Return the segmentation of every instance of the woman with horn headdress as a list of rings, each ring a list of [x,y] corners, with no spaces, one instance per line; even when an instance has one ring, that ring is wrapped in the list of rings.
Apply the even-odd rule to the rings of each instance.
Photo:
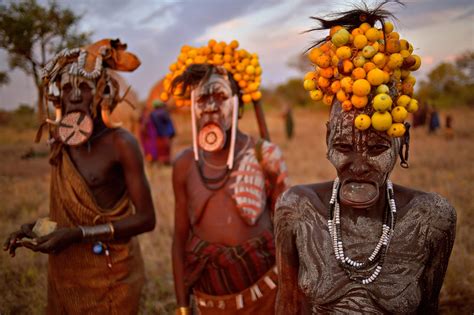
[[[259,99],[258,87],[259,67],[257,56],[237,49],[238,43],[234,41],[228,45],[211,40],[207,46],[199,48],[184,46],[180,58],[192,59],[187,66],[179,62],[170,68],[179,72],[171,75],[171,90],[173,95],[191,106],[191,118],[193,137],[192,147],[183,151],[177,158],[173,167],[173,183],[175,198],[175,227],[172,252],[175,289],[178,307],[175,314],[191,314],[190,295],[194,295],[195,304],[199,314],[273,314],[277,286],[272,218],[274,203],[279,195],[287,186],[286,166],[279,148],[268,141],[256,140],[238,129],[238,117],[244,103]],[[249,65],[245,80],[243,73]],[[242,64],[242,60],[247,58],[248,64]]]
[[[121,99],[118,84],[107,70],[134,71],[140,64],[138,58],[126,50],[126,45],[117,40],[104,39],[84,48],[65,49],[53,58],[44,68],[43,83],[49,99],[56,107],[56,119],[46,119],[50,127],[51,162],[50,218],[38,219],[35,223],[24,225],[6,240],[4,248],[14,257],[17,247],[26,247],[32,250],[49,254],[48,275],[48,295],[47,314],[136,314],[144,278],[143,261],[135,235],[153,230],[155,223],[154,209],[148,182],[143,171],[143,159],[137,142],[132,135],[110,120],[110,113]]]
[[[309,57],[317,66],[316,71],[307,74],[305,85],[313,99],[321,100],[331,108],[327,128],[327,157],[336,169],[338,178],[331,182],[296,186],[284,193],[278,202],[275,217],[275,231],[280,285],[277,300],[277,314],[384,314],[388,313],[419,314],[437,314],[439,296],[455,236],[456,212],[447,200],[435,193],[428,193],[393,184],[389,178],[399,154],[402,166],[408,167],[409,124],[404,123],[408,112],[416,112],[417,104],[413,97],[413,79],[410,73],[419,67],[419,57],[412,55],[413,47],[405,40],[400,40],[391,23],[384,21],[392,15],[382,8],[383,3],[373,10],[365,8],[344,12],[331,19],[316,18],[322,25],[319,29],[331,29],[330,36],[320,42],[309,52]],[[375,28],[376,22],[380,22],[382,29]]]

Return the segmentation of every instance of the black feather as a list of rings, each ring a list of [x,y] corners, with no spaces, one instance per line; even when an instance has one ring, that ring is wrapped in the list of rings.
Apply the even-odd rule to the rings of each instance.
[[[376,22],[380,22],[383,26],[386,19],[390,18],[396,20],[396,17],[389,11],[384,8],[387,4],[396,4],[404,6],[402,2],[398,0],[385,0],[376,5],[374,9],[369,9],[366,3],[364,1],[359,5],[354,5],[355,9],[332,14],[324,18],[312,16],[311,19],[318,21],[319,26],[313,28],[304,32],[305,33],[321,30],[328,30],[335,26],[339,25],[345,28],[350,32],[355,28],[357,28],[362,23],[366,22],[374,26]],[[320,39],[314,42],[306,51],[318,46],[329,39],[327,36],[326,38]],[[384,37],[385,39],[385,32]]]

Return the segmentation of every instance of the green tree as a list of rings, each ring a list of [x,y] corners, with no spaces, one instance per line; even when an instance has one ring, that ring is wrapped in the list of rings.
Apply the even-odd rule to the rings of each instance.
[[[10,69],[19,68],[28,75],[32,77],[37,88],[38,102],[38,119],[43,120],[43,91],[41,87],[40,70],[53,55],[66,47],[70,48],[84,45],[88,42],[90,33],[78,32],[77,27],[81,17],[68,9],[63,9],[54,1],[49,2],[46,6],[39,5],[36,0],[25,0],[17,1],[13,0],[6,4],[0,4],[0,48],[7,52]],[[4,75],[4,80],[8,80],[8,76]]]

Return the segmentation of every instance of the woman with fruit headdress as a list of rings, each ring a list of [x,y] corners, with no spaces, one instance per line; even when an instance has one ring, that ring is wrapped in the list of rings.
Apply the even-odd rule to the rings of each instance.
[[[193,138],[192,146],[180,153],[173,165],[173,184],[175,199],[175,227],[172,250],[175,289],[178,307],[176,314],[190,314],[190,294],[194,295],[195,306],[200,314],[273,314],[277,283],[272,217],[274,205],[279,194],[287,188],[287,171],[280,149],[269,141],[254,139],[238,130],[238,120],[243,104],[259,100],[260,68],[257,55],[238,48],[238,44],[235,40],[229,44],[212,40],[206,46],[199,48],[183,46],[177,62],[170,66],[171,73],[165,82],[170,88],[170,94],[184,105],[191,105],[191,119]],[[165,100],[170,96],[165,92],[161,98]]]
[[[136,139],[127,131],[111,120],[110,113],[121,100],[119,83],[112,76],[110,70],[133,71],[140,65],[139,59],[133,54],[125,50],[128,46],[117,39],[104,39],[85,47],[62,50],[44,67],[42,77],[46,98],[55,106],[57,118],[45,120],[50,127],[50,137],[48,141],[51,146],[51,178],[49,208],[49,218],[39,218],[35,223],[23,225],[20,230],[11,234],[3,246],[14,257],[17,247],[25,247],[48,255],[48,285],[47,314],[137,314],[141,292],[144,281],[144,265],[136,235],[153,230],[155,223],[155,215],[149,187],[144,171],[142,155]]]
[[[327,129],[327,157],[336,169],[338,178],[331,182],[295,186],[283,194],[276,205],[275,230],[280,285],[277,300],[277,314],[326,313],[409,313],[432,314],[437,312],[438,299],[454,240],[456,216],[455,211],[446,199],[434,193],[427,193],[392,184],[389,177],[400,154],[402,166],[407,167],[408,124],[404,123],[406,113],[416,111],[417,103],[412,97],[414,80],[409,72],[419,68],[420,58],[412,55],[412,46],[393,31],[393,25],[387,19],[394,16],[383,8],[386,1],[371,11],[366,7],[341,13],[330,19],[314,18],[322,24],[317,30],[330,29],[330,36],[319,42],[309,53],[309,57],[317,66],[314,72],[307,74],[305,84],[312,97],[331,107]]]

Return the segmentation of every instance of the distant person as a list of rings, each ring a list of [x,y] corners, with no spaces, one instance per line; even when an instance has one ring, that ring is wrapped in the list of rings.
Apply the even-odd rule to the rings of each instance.
[[[145,160],[150,163],[152,163],[158,160],[157,135],[157,130],[155,126],[150,117],[151,109],[145,108],[142,113],[140,120],[140,139],[144,154]]]
[[[439,114],[438,112],[434,106],[432,106],[430,111],[429,118],[429,134],[433,134],[437,131],[436,130],[440,128],[440,123]]]
[[[165,103],[159,100],[155,100],[153,103],[153,109],[150,115],[150,120],[156,130],[156,138],[157,158],[158,162],[168,165],[170,164],[171,142],[172,139],[175,135],[175,129]]]
[[[446,138],[450,140],[451,139],[454,137],[453,124],[453,120],[452,116],[448,114],[446,117],[445,122],[445,130]]]
[[[288,140],[290,140],[293,138],[294,130],[294,122],[291,105],[290,107],[286,102],[283,107],[283,117],[285,125],[285,133]]]

